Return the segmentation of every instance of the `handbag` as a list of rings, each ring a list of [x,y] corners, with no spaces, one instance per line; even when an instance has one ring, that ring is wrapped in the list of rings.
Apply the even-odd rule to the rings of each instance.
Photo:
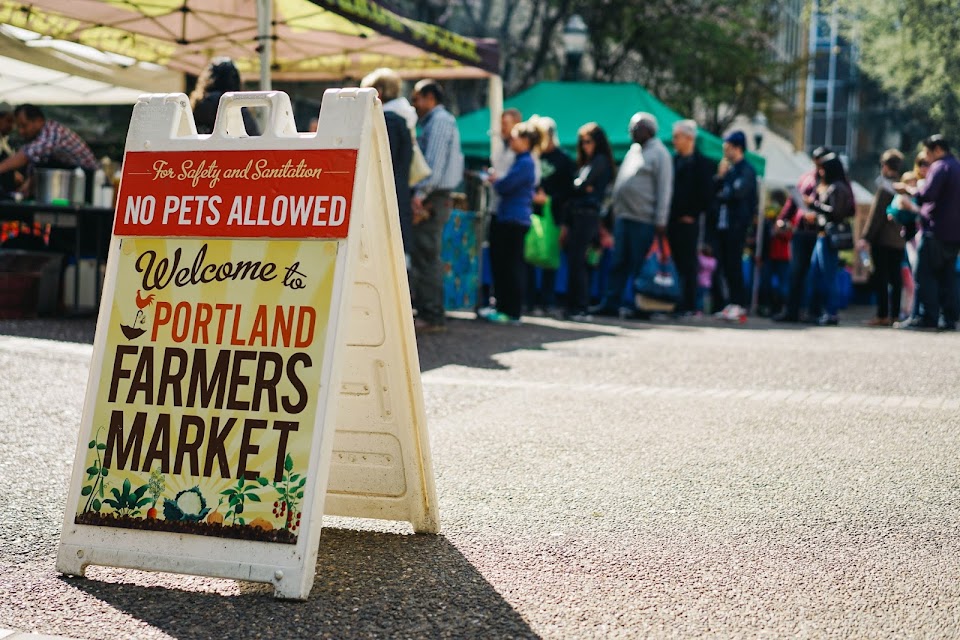
[[[527,263],[544,269],[555,270],[560,267],[560,231],[554,220],[552,213],[551,199],[549,197],[544,204],[541,215],[531,215],[531,223],[524,239],[524,258]]]
[[[668,241],[662,234],[657,234],[647,254],[639,274],[634,281],[635,304],[640,310],[668,312],[672,311],[681,298],[682,292],[678,273],[672,257]]]
[[[411,161],[409,179],[409,186],[414,186],[431,175],[432,171],[425,158],[412,131],[413,141],[413,151]]]
[[[832,248],[839,251],[852,249],[854,245],[853,231],[850,225],[845,221],[843,222],[829,223],[825,225],[824,229],[828,242]]]

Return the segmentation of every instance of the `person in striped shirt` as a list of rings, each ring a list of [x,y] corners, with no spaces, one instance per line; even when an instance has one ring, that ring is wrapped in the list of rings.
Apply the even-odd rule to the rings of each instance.
[[[417,309],[416,330],[422,333],[445,330],[445,317],[441,255],[442,233],[452,209],[451,193],[463,180],[464,160],[460,145],[460,138],[455,118],[443,105],[444,91],[437,81],[424,78],[414,86],[411,101],[418,114],[421,131],[418,143],[433,173],[415,186],[412,200],[414,231],[413,251],[411,257],[411,287],[414,305]]]
[[[72,169],[78,167],[90,172],[94,171],[98,165],[96,159],[88,146],[75,132],[58,122],[46,119],[39,107],[31,104],[21,104],[14,109],[15,121],[20,137],[27,142],[10,157],[0,161],[0,174],[25,167],[36,168],[61,168]],[[31,178],[20,189],[29,194]]]

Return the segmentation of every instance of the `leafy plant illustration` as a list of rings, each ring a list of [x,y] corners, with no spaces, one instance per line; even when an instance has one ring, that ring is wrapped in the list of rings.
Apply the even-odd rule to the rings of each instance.
[[[230,509],[226,513],[226,518],[232,517],[232,524],[237,524],[238,518],[240,526],[245,524],[244,518],[238,516],[243,513],[246,500],[254,502],[261,502],[261,498],[255,493],[259,488],[268,485],[267,479],[259,475],[255,480],[247,483],[244,477],[239,478],[237,484],[233,487],[220,493],[227,498]]]
[[[147,513],[147,517],[152,519],[156,518],[157,514],[156,505],[165,490],[165,478],[159,468],[154,468],[151,472],[148,482],[148,490],[151,496],[152,502],[151,506]]]
[[[98,442],[103,426],[97,430],[95,438],[88,443],[88,449],[93,449],[97,458],[92,465],[86,469],[87,479],[88,484],[84,485],[81,490],[81,495],[88,497],[82,512],[93,511],[99,513],[105,496],[105,479],[108,475],[109,470],[102,466],[101,454],[106,448],[106,444]]]
[[[163,510],[165,519],[171,521],[180,521],[197,522],[201,520],[208,514],[210,510],[198,486],[178,492],[174,499],[164,499]]]
[[[115,488],[111,488],[110,492],[114,498],[106,498],[103,503],[113,508],[119,516],[140,516],[140,509],[150,503],[151,497],[143,497],[150,485],[145,484],[132,491],[130,479],[125,479],[122,485],[122,491]]]
[[[273,509],[274,516],[280,518],[285,517],[284,529],[293,532],[299,528],[301,515],[299,508],[300,503],[303,499],[306,477],[299,474],[292,473],[294,462],[291,455],[287,454],[284,463],[284,471],[281,481],[273,484],[280,498],[274,502]]]

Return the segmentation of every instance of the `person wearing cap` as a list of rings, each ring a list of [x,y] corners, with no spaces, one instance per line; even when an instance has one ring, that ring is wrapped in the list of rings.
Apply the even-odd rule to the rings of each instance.
[[[12,156],[16,153],[9,142],[9,137],[13,130],[15,122],[13,106],[6,102],[0,102],[0,162]],[[14,192],[23,180],[22,175],[18,172],[14,170],[0,174],[0,196]]]
[[[775,226],[775,232],[790,235],[790,270],[787,303],[784,310],[771,319],[776,322],[800,322],[800,310],[807,293],[806,281],[819,232],[818,224],[808,222],[806,215],[814,199],[819,181],[819,170],[822,159],[832,153],[827,147],[818,147],[811,154],[814,164],[813,168],[799,178],[795,193],[788,199],[778,216]]]
[[[81,168],[89,172],[94,171],[98,165],[96,159],[88,146],[75,132],[58,122],[46,119],[43,113],[37,106],[30,104],[21,104],[14,109],[14,116],[19,135],[26,143],[10,157],[0,161],[0,174],[26,167],[35,168],[51,168],[68,169]],[[27,192],[31,186],[29,178],[19,189]]]
[[[758,197],[756,173],[746,160],[746,137],[742,131],[736,130],[727,135],[723,141],[723,152],[726,163],[721,163],[716,179],[716,198],[719,205],[715,240],[718,265],[716,282],[725,281],[728,295],[720,315],[725,319],[744,318],[748,304],[746,289],[743,280],[742,257],[748,229],[758,212]],[[715,291],[717,301],[723,300],[722,289],[718,286]]]
[[[712,208],[714,192],[712,179],[716,171],[716,166],[696,149],[697,123],[692,120],[681,120],[673,126],[672,139],[675,155],[673,161],[674,181],[668,228],[668,238],[683,290],[683,294],[677,309],[677,313],[691,313],[696,311],[698,259],[698,245],[701,223],[705,215]]]
[[[614,256],[606,292],[599,304],[593,311],[602,315],[630,315],[634,310],[634,300],[625,301],[625,287],[639,272],[656,234],[665,234],[668,223],[673,189],[673,159],[663,143],[657,138],[658,122],[651,113],[638,112],[630,119],[629,132],[634,143],[628,151],[615,180],[613,190],[614,238]]]

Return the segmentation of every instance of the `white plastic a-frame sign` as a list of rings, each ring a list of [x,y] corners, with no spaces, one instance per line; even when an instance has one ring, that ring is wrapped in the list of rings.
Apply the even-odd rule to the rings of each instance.
[[[184,94],[144,96],[134,107],[73,474],[56,568],[65,574],[82,575],[89,564],[186,573],[273,583],[277,597],[305,599],[313,584],[323,514],[410,521],[417,532],[438,532],[439,525],[389,150],[381,108],[373,90],[326,91],[316,134],[297,133],[288,96],[279,92],[227,94],[222,98],[213,134],[199,136]],[[247,136],[240,113],[243,106],[269,109],[268,125],[262,136]]]

